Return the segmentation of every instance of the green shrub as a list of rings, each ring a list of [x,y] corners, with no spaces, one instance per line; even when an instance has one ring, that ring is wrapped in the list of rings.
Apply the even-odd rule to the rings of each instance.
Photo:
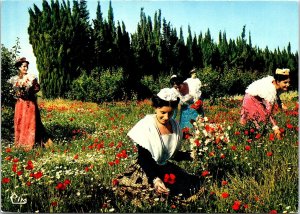
[[[92,73],[89,77],[85,72],[78,78],[72,82],[71,90],[68,93],[67,97],[71,99],[95,102],[100,103],[98,102],[112,101],[120,99],[124,94],[124,81],[123,72],[120,68],[119,70],[112,72],[108,70],[102,71],[98,77],[95,77],[96,75]]]

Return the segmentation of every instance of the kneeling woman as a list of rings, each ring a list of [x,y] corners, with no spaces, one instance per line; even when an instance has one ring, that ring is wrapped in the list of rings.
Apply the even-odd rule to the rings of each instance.
[[[284,106],[281,103],[279,95],[283,92],[288,90],[290,83],[289,69],[277,69],[274,76],[268,76],[261,79],[255,81],[247,87],[245,96],[244,96],[241,113],[241,118],[240,122],[243,126],[251,120],[256,126],[256,128],[260,128],[260,124],[267,124],[269,120],[276,135],[279,139],[281,134],[276,122],[272,116],[273,112],[273,108],[276,100],[281,108]]]
[[[136,145],[138,150],[138,154],[136,162],[130,166],[128,170],[117,177],[120,186],[135,187],[135,191],[140,188],[147,189],[154,187],[155,192],[159,194],[174,195],[183,194],[181,195],[185,198],[192,196],[199,191],[201,183],[200,177],[189,174],[183,169],[169,161],[171,158],[178,161],[183,160],[192,160],[191,153],[180,151],[182,132],[177,122],[172,117],[174,109],[176,109],[179,102],[178,94],[172,89],[166,88],[161,90],[158,94],[153,96],[152,100],[152,104],[155,110],[155,114],[147,115],[142,119],[129,131],[128,135]]]

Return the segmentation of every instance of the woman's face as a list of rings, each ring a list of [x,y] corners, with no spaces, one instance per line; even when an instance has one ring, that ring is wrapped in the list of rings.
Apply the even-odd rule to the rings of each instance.
[[[22,75],[27,74],[28,67],[28,63],[24,62],[23,62],[21,66],[20,65],[19,69]]]
[[[173,108],[169,106],[162,106],[164,107],[160,107],[156,108],[156,115],[157,121],[161,124],[166,125],[169,121],[173,114]]]
[[[289,86],[290,86],[290,78],[287,79],[282,81],[276,81],[277,85],[277,89],[284,91],[287,91]]]

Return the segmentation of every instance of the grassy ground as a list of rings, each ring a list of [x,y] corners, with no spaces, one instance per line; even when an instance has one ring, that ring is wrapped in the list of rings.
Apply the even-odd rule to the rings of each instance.
[[[204,107],[208,121],[201,125],[203,121],[198,121],[194,129],[189,130],[190,135],[183,141],[183,149],[196,149],[198,154],[193,162],[180,162],[179,165],[188,171],[203,176],[205,181],[203,185],[207,191],[197,200],[187,203],[183,203],[175,198],[167,198],[155,195],[151,198],[145,197],[141,194],[126,199],[117,197],[113,191],[117,184],[114,179],[117,174],[124,171],[132,162],[136,156],[136,149],[126,135],[130,128],[145,115],[153,112],[148,100],[140,102],[134,101],[126,103],[122,102],[98,104],[60,99],[52,100],[38,100],[44,125],[53,137],[54,147],[50,149],[37,147],[29,152],[18,151],[13,146],[13,109],[6,107],[2,107],[2,144],[1,155],[2,159],[1,176],[1,206],[2,211],[18,212],[143,212],[181,212],[224,213],[242,212],[249,213],[282,213],[297,212],[298,208],[298,102],[298,92],[293,92],[281,96],[288,108],[287,112],[278,111],[275,116],[284,135],[282,139],[276,139],[270,131],[263,133],[250,127],[240,127],[238,123],[242,96],[220,99],[213,107],[205,102]],[[211,131],[210,127],[217,127],[219,131]],[[25,204],[16,204],[11,201],[26,202]],[[203,137],[206,129],[209,137]],[[200,141],[202,146],[195,146]],[[218,134],[226,137],[218,138]]]

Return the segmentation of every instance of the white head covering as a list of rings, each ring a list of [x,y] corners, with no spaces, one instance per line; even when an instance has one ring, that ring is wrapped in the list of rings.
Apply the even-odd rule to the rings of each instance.
[[[173,88],[163,88],[165,89],[161,89],[159,93],[156,95],[161,99],[167,101],[177,101],[177,99],[179,95]]]

